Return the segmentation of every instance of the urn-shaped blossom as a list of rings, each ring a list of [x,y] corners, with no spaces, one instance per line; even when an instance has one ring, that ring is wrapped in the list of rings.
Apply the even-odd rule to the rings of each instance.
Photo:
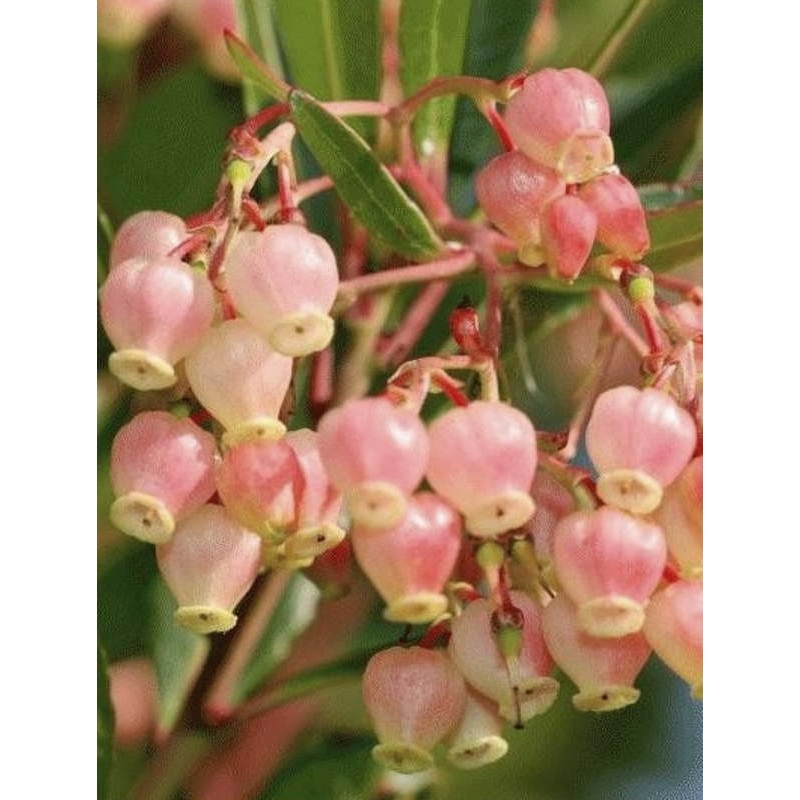
[[[275,441],[260,439],[240,442],[226,452],[217,471],[216,481],[220,497],[231,515],[241,524],[254,531],[267,543],[280,544],[295,524],[296,508],[303,491],[303,476],[294,451],[284,439]]]
[[[408,504],[408,498],[420,483],[428,464],[429,445],[427,431],[417,415],[408,409],[395,406],[386,398],[371,397],[352,401],[327,413],[318,425],[320,454],[331,481],[344,495],[348,510],[355,522],[362,526],[375,528],[390,527],[402,519]]]
[[[195,511],[214,494],[214,468],[216,447],[214,437],[188,419],[179,419],[164,411],[142,412],[119,430],[112,444],[110,474],[116,500],[111,506],[110,515],[112,522],[125,533],[150,543],[164,543],[172,536],[176,522]]]
[[[597,239],[614,254],[633,260],[639,260],[649,248],[650,240],[645,213],[641,201],[635,188],[624,176],[616,174],[606,174],[598,177],[581,186],[578,195],[592,210],[596,216],[597,224]]]
[[[530,265],[538,265],[544,261],[540,235],[540,218],[547,203],[564,193],[567,184],[554,171],[532,161],[519,151],[513,151],[496,156],[478,175],[475,182],[476,196],[487,218],[518,245],[520,261]]]
[[[443,652],[416,647],[407,648],[393,647],[378,653],[370,659],[363,676],[363,695],[365,704],[373,723],[379,743],[373,750],[373,756],[379,763],[395,771],[409,773],[423,771],[433,765],[432,748],[454,729],[461,718],[466,700],[466,688],[461,675]]]
[[[596,401],[586,431],[586,444],[589,455],[599,474],[597,489],[600,496],[606,503],[640,514],[652,513],[660,504],[664,488],[675,480],[691,459],[696,444],[697,432],[693,418],[666,392],[654,388],[638,389],[631,386],[621,386],[603,392]]]
[[[268,341],[273,349],[288,356],[297,357],[324,349],[332,338],[334,325],[329,313],[336,296],[338,285],[338,274],[335,255],[326,241],[299,224],[270,225],[262,232],[241,232],[236,238],[226,259],[227,285],[237,309]]]
[[[634,703],[639,699],[640,691],[634,687],[633,683],[650,655],[650,647],[641,632],[617,638],[598,638],[587,634],[578,623],[577,608],[565,594],[561,593],[542,612],[542,626],[548,649],[557,664],[577,685],[579,692],[571,698],[577,710],[602,712],[615,710]]]
[[[643,625],[645,604],[660,582],[666,562],[667,552],[665,538],[659,526],[609,506],[605,506],[597,510],[576,512],[563,519],[556,529],[553,547],[555,569],[561,587],[578,607],[577,614],[578,623],[585,632],[598,637],[618,637],[639,631]]]
[[[103,325],[115,349],[109,360],[110,371],[123,382],[137,389],[143,390],[167,388],[176,382],[175,365],[195,348],[211,326],[214,315],[214,301],[213,290],[206,276],[178,259],[162,257],[155,259],[134,258],[121,263],[111,270],[100,292],[100,309]]]
[[[509,101],[505,114],[505,121],[512,138],[522,152],[535,161],[556,170],[568,183],[580,183],[591,179],[613,163],[613,145],[609,137],[610,117],[608,103],[602,86],[589,74],[577,69],[545,69],[527,76],[522,87]]]
[[[475,536],[492,537],[523,525],[533,515],[534,505],[529,492],[536,468],[537,456],[535,431],[530,421],[522,412],[502,402],[476,401],[467,406],[451,409],[434,421],[429,430],[431,449],[427,477],[434,490],[465,515],[467,530]]]
[[[586,264],[594,242],[597,229],[597,217],[591,207],[575,195],[564,195],[551,202],[544,210],[541,222],[541,237],[543,251],[551,274],[571,282],[578,277]]]
[[[183,241],[187,238],[187,230],[184,221],[176,215],[161,211],[141,211],[128,218],[119,228],[113,240],[109,257],[109,263],[111,268],[132,258],[143,258],[147,260],[159,259],[165,257]]]
[[[647,609],[644,634],[657,656],[690,685],[695,698],[702,699],[703,668],[703,580],[681,580],[671,584],[654,595]]]
[[[248,591],[259,572],[261,543],[259,537],[236,522],[222,506],[207,504],[178,524],[171,541],[156,548],[158,566],[166,583],[179,605],[174,615],[176,622],[198,633],[226,632],[236,625],[235,607]]]
[[[353,551],[362,569],[386,602],[385,617],[391,621],[418,624],[432,621],[447,609],[447,600],[443,589],[457,561],[460,549],[462,526],[460,516],[445,502],[432,493],[422,492],[411,498],[405,515],[395,526],[381,529],[364,528],[356,526],[352,532]]]
[[[210,330],[186,362],[186,374],[193,392],[202,404],[227,429],[222,441],[229,446],[248,439],[278,439],[284,434],[285,428],[278,415],[290,384],[292,373],[292,359],[275,352],[263,338],[244,319],[232,319]]]
[[[541,623],[541,611],[529,596],[513,589],[510,593],[512,604],[522,612],[521,647],[517,655],[505,656],[498,645],[492,622],[494,607],[487,599],[477,599],[470,602],[453,622],[449,650],[452,659],[467,682],[475,689],[498,704],[501,717],[519,724],[548,710],[556,698],[560,684],[550,676],[553,666],[553,661],[545,645]]]
[[[503,757],[508,752],[508,743],[502,735],[504,724],[503,718],[499,716],[496,704],[468,687],[466,702],[463,714],[455,730],[448,738],[447,760],[458,768],[467,770],[476,769],[496,761]]]

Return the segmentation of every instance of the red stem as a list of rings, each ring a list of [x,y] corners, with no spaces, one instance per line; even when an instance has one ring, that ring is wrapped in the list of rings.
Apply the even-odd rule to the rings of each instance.
[[[266,224],[262,216],[260,206],[249,196],[242,197],[242,211],[249,222],[259,231],[265,230]]]
[[[436,372],[431,375],[431,381],[456,405],[462,407],[468,406],[470,401],[455,382],[442,372]]]
[[[481,107],[482,112],[491,125],[498,137],[505,151],[509,152],[514,151],[516,147],[506,126],[504,121],[496,108],[496,103],[490,102]]]
[[[252,135],[256,135],[261,128],[289,112],[291,107],[286,103],[276,103],[262,109],[239,126],[233,130],[235,131],[242,130]]]

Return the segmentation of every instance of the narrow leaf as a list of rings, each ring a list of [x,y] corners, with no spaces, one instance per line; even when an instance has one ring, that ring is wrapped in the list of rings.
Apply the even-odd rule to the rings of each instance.
[[[108,663],[104,650],[98,645],[97,688],[98,732],[98,741],[97,792],[98,800],[105,800],[108,794],[113,753],[114,713],[110,695],[110,689],[107,671]]]
[[[655,271],[667,271],[698,260],[702,257],[703,235],[703,207],[702,200],[694,200],[647,214],[651,238],[651,249],[644,259],[648,266]]]
[[[114,231],[110,221],[107,215],[99,203],[97,205],[97,221],[98,225],[97,232],[98,253],[97,254],[97,282],[98,286],[105,280],[108,270],[109,255],[114,236]]]
[[[308,627],[315,618],[320,595],[318,588],[301,573],[293,573],[278,602],[247,666],[243,672],[235,689],[233,700],[237,703],[250,696],[261,687],[272,672],[290,653],[293,643]]]
[[[411,259],[425,259],[434,256],[443,246],[430,224],[419,208],[405,193],[383,164],[376,159],[366,142],[349,126],[328,112],[311,96],[296,90],[289,97],[294,120],[304,141],[324,171],[330,175],[340,196],[356,218],[378,239],[393,250]]]
[[[589,63],[588,70],[597,77],[601,77],[606,74],[627,41],[632,35],[643,18],[653,0],[630,0],[629,4],[619,22],[610,32],[607,38]]]
[[[155,665],[158,687],[157,725],[159,734],[163,736],[171,732],[182,712],[186,701],[207,656],[210,645],[208,638],[189,631],[176,624],[172,618],[176,604],[164,582],[158,577],[153,583],[151,596],[152,602],[151,618],[152,630],[152,657]]]
[[[268,97],[284,102],[288,97],[291,87],[270,69],[256,54],[253,50],[238,37],[230,31],[225,31],[227,49],[246,81],[249,81],[264,91]]]
[[[404,0],[401,9],[399,40],[401,56],[401,79],[406,96],[411,95],[427,82],[436,77],[459,74],[462,70],[469,18],[470,0]],[[414,120],[413,132],[420,153],[423,157],[435,150],[446,151],[454,122],[456,97],[443,97],[432,100],[421,109]]]
[[[264,61],[273,73],[283,78],[283,71],[274,23],[272,5],[268,0],[236,0],[237,26],[243,40],[248,43],[253,52]],[[253,115],[272,98],[262,87],[247,80],[243,85],[245,109],[248,115]]]

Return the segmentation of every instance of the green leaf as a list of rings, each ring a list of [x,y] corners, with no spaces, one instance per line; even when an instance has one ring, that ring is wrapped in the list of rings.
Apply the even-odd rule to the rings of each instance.
[[[179,719],[185,704],[208,654],[210,643],[208,638],[189,631],[176,624],[173,619],[176,604],[163,580],[157,576],[151,588],[151,650],[158,683],[157,725],[161,735],[169,734]]]
[[[98,759],[97,774],[98,788],[97,792],[98,800],[104,800],[108,795],[109,784],[113,754],[114,712],[110,695],[110,689],[107,671],[108,663],[104,650],[98,644],[97,689],[98,729]]]
[[[211,205],[219,178],[221,161],[229,130],[242,119],[241,94],[238,88],[222,86],[211,78],[199,65],[189,65],[169,74],[140,92],[122,133],[110,148],[101,152],[98,167],[101,203],[112,220],[118,222],[138,211],[146,209],[163,209],[183,216],[198,212]]]
[[[324,796],[325,800],[359,800],[372,796],[372,789],[381,772],[369,754],[375,743],[374,738],[361,736],[355,738],[331,737],[316,741],[292,758],[272,780],[266,790],[259,796],[259,800],[298,800],[302,798],[316,798]]]
[[[280,663],[287,658],[295,641],[308,627],[315,618],[320,595],[319,589],[301,573],[294,572],[290,577],[248,664],[234,689],[233,701],[237,703],[249,697],[263,686],[264,682]]]
[[[242,38],[252,50],[270,69],[276,75],[283,77],[283,71],[274,23],[272,5],[268,0],[236,0],[235,4],[236,8],[237,28]],[[260,85],[251,81],[243,81],[245,111],[251,117],[274,97]]]
[[[470,0],[404,0],[401,7],[399,38],[401,57],[400,77],[407,97],[435,77],[455,75],[462,71],[470,10]],[[414,138],[422,156],[436,150],[446,151],[455,118],[456,97],[437,98],[427,103],[416,115],[413,125]]]
[[[266,96],[279,101],[286,101],[291,87],[282,80],[278,75],[271,71],[261,58],[247,44],[234,34],[226,32],[225,37],[227,49],[246,82],[249,82],[262,91]]]
[[[647,265],[655,271],[666,271],[697,261],[702,257],[703,237],[703,208],[702,197],[696,197],[703,192],[698,186],[678,184],[671,190],[672,203],[667,204],[667,192],[664,188],[646,187],[643,191],[653,210],[648,210],[647,216],[651,239],[651,248],[644,260]]]
[[[380,88],[380,0],[273,0],[278,32],[292,80],[297,87],[322,100],[359,99],[377,99]],[[355,120],[353,126],[366,138],[370,139],[375,129],[374,120]]]
[[[344,122],[328,112],[315,99],[300,91],[293,91],[290,98],[294,121],[304,141],[324,171],[330,175],[340,196],[356,218],[378,239],[388,247],[409,258],[419,260],[431,258],[444,246],[419,208],[405,193],[383,164],[376,159],[366,142]]]
[[[639,196],[647,212],[652,213],[670,209],[682,205],[702,200],[703,194],[703,187],[702,183],[694,181],[685,182],[648,184],[637,188]]]

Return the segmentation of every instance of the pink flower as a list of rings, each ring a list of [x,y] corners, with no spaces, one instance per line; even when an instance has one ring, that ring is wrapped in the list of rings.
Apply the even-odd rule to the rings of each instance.
[[[228,288],[238,311],[267,339],[274,350],[288,356],[297,357],[324,349],[331,341],[335,324],[328,314],[336,297],[338,286],[338,274],[335,255],[326,241],[298,224],[270,225],[264,232],[239,232],[225,261]]]
[[[591,179],[613,163],[613,146],[609,137],[610,117],[608,103],[602,86],[589,74],[577,69],[544,69],[527,77],[522,87],[509,101],[505,114],[505,121],[512,138],[522,152],[535,161],[556,170],[569,183],[580,183]]]
[[[510,596],[513,603],[523,614],[522,646],[518,656],[506,659],[498,646],[492,627],[493,604],[485,599],[472,600],[452,623],[452,634],[449,645],[450,656],[467,682],[476,690],[498,703],[500,715],[506,719],[520,723],[548,710],[555,700],[560,686],[551,676],[553,662],[545,646],[541,624],[541,612],[533,600],[526,594],[512,590]]]
[[[543,251],[551,274],[571,282],[577,278],[586,264],[592,249],[597,229],[597,218],[593,210],[577,196],[565,195],[554,200],[545,208],[541,222],[541,235]]]
[[[523,413],[504,403],[477,401],[468,406],[451,409],[434,421],[429,430],[431,449],[427,477],[433,489],[464,514],[467,530],[475,536],[492,537],[521,526],[531,517],[534,507],[529,491],[536,470],[537,456],[535,431],[530,421]]]
[[[142,211],[130,217],[120,226],[113,240],[108,263],[112,269],[119,264],[132,258],[140,258],[151,260],[163,258],[188,237],[186,226],[183,220],[176,215],[161,211]]]
[[[134,258],[117,265],[110,273],[100,292],[100,308],[103,325],[115,349],[109,360],[109,368],[115,376],[132,387],[142,390],[167,388],[177,382],[173,366],[195,348],[211,326],[214,315],[214,298],[211,286],[206,277],[178,259],[166,258],[151,259]]]
[[[204,506],[180,523],[170,541],[156,547],[158,566],[166,583],[179,605],[174,615],[176,622],[198,633],[226,632],[235,626],[237,618],[232,612],[250,588],[259,571],[261,542],[257,535],[238,524],[221,505],[208,505]]]
[[[637,192],[631,183],[622,175],[606,174],[598,177],[581,186],[578,195],[597,215],[597,239],[614,254],[632,260],[639,260],[651,246],[645,213]]]
[[[320,454],[331,481],[344,494],[348,509],[355,522],[361,526],[375,528],[391,527],[401,520],[406,510],[409,497],[421,481],[428,463],[428,434],[418,416],[408,409],[397,407],[384,398],[372,397],[351,401],[327,413],[318,425]]]
[[[661,502],[664,488],[674,481],[688,463],[695,449],[697,433],[693,418],[666,392],[651,388],[640,390],[630,386],[621,386],[604,392],[598,397],[586,430],[586,444],[590,458],[600,474],[597,487],[600,497],[607,503],[635,513],[646,514],[655,510]]]
[[[498,714],[496,705],[473,690],[468,689],[464,713],[457,727],[448,740],[447,760],[458,768],[468,770],[479,768],[494,762],[503,757],[508,752],[508,743],[502,736],[504,721]]]
[[[404,773],[421,772],[433,765],[433,757],[430,752],[460,721],[466,700],[466,690],[463,680],[454,666],[442,652],[415,647],[407,648],[393,647],[378,653],[370,659],[363,676],[363,697],[380,743],[372,751],[374,758],[387,768]]]
[[[564,193],[566,186],[563,180],[555,172],[532,161],[518,150],[495,157],[478,175],[475,182],[475,191],[479,202],[488,219],[515,242],[519,248],[519,258],[524,264],[540,265],[544,260],[541,244],[539,221],[543,210],[548,202]]]
[[[277,418],[291,381],[293,359],[274,352],[258,333],[243,319],[234,319],[225,322],[209,331],[200,344],[186,361],[186,374],[193,392],[202,404],[227,429],[222,442],[229,446],[248,439],[277,439],[285,433],[285,426]]]
[[[655,594],[648,606],[644,630],[644,635],[660,659],[692,687],[693,696],[702,699],[703,668],[703,580],[679,580]]]
[[[660,582],[666,562],[666,545],[663,533],[659,527],[611,507],[606,506],[594,511],[575,512],[562,520],[556,529],[553,548],[555,569],[561,587],[578,606],[577,615],[578,624],[586,632],[596,637],[613,638],[639,631],[644,623],[644,606]]]
[[[442,592],[458,558],[461,544],[461,519],[451,507],[432,493],[422,492],[411,498],[405,516],[393,527],[378,530],[356,527],[352,532],[353,551],[362,569],[387,603],[384,616],[391,621],[415,624],[431,622],[447,609],[447,598]]]
[[[580,711],[612,711],[634,703],[639,699],[640,693],[632,684],[644,666],[651,652],[650,647],[641,632],[617,638],[596,638],[584,632],[578,624],[577,609],[565,594],[560,594],[544,608],[542,616],[543,633],[549,650],[558,665],[577,685],[579,692],[573,696],[573,705]]]
[[[179,419],[164,411],[142,412],[120,429],[112,443],[110,469],[112,485],[117,498],[111,507],[110,514],[112,522],[127,534],[151,543],[164,543],[172,537],[176,522],[200,508],[214,493],[214,466],[216,447],[214,437],[188,419]]]

